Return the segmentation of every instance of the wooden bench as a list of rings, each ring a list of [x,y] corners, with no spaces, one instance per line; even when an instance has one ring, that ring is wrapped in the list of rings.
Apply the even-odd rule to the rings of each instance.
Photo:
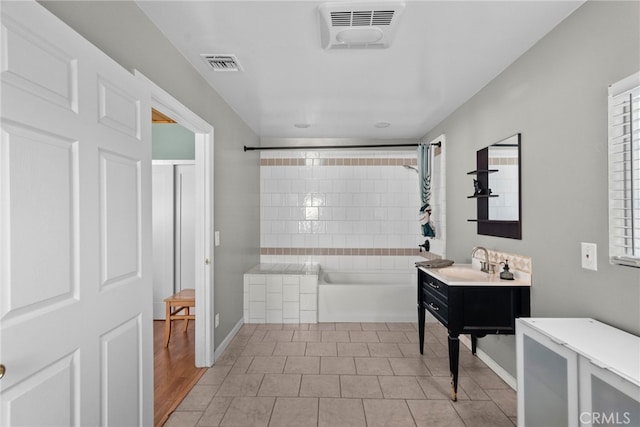
[[[188,320],[195,320],[195,315],[190,313],[190,307],[195,307],[195,289],[185,289],[164,300],[166,307],[165,334],[165,347],[168,346],[170,338],[172,321],[181,319],[184,320],[184,331],[187,332]]]

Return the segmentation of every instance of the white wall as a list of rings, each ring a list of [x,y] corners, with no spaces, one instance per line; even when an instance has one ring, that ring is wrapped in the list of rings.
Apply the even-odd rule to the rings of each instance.
[[[607,86],[640,69],[640,2],[600,2],[588,1],[477,94],[429,133],[427,137],[446,133],[447,143],[448,256],[459,262],[469,261],[471,248],[480,245],[508,252],[531,256],[533,260],[532,315],[540,317],[591,317],[640,336],[640,269],[609,265],[607,258],[608,239],[607,148]],[[475,204],[465,197],[472,191],[472,182],[466,172],[475,169],[475,151],[518,132],[522,132],[522,203],[523,239],[515,240],[476,235],[475,224],[466,221],[475,216]],[[488,336],[479,340],[479,346],[515,377],[515,349],[513,337]],[[587,271],[580,267],[580,242],[592,242],[598,245],[598,271]]]

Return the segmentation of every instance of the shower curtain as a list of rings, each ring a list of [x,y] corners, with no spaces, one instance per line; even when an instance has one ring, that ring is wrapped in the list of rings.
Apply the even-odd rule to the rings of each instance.
[[[419,180],[421,204],[419,215],[419,221],[421,225],[421,231],[423,236],[428,237],[435,237],[435,228],[431,219],[432,208],[430,204],[431,196],[431,182],[432,156],[430,144],[420,144],[417,149],[417,153],[419,176]]]

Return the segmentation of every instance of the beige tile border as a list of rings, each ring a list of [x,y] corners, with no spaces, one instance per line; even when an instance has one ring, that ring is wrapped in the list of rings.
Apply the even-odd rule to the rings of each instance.
[[[419,248],[330,248],[283,248],[261,247],[261,255],[305,255],[328,256],[420,256]]]
[[[260,160],[260,166],[398,166],[407,165],[416,166],[418,161],[414,158],[264,158]]]

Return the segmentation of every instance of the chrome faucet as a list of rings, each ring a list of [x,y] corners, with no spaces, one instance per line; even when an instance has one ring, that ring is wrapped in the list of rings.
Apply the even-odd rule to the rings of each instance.
[[[471,256],[473,260],[475,254],[480,251],[483,251],[485,256],[484,260],[480,260],[479,259],[481,268],[479,269],[483,272],[488,273],[494,273],[495,271],[494,264],[490,263],[489,261],[489,257],[488,252],[486,248],[479,246],[481,247],[474,247],[471,253]]]

